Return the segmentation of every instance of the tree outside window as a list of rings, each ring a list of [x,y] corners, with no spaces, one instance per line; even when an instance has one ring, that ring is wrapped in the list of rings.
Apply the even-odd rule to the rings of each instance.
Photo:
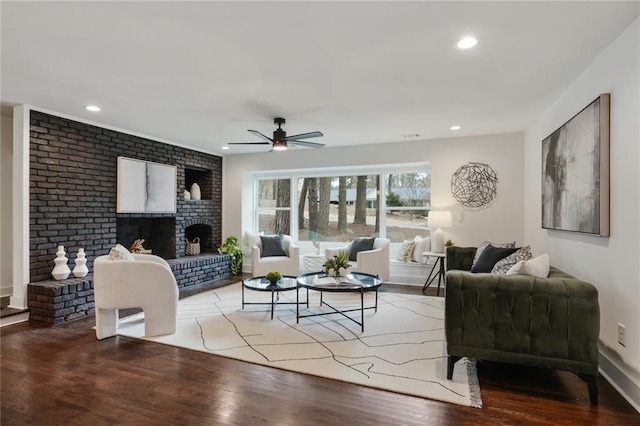
[[[290,235],[291,231],[290,221],[291,219],[291,190],[290,192],[291,179],[260,179],[258,182],[258,232],[262,231],[266,234],[283,234]]]
[[[296,206],[297,220],[297,240],[302,241],[324,241],[347,242],[357,237],[379,236],[388,238],[393,242],[401,242],[426,233],[426,219],[431,203],[431,175],[428,164],[423,171],[406,173],[370,174],[306,177],[281,179],[259,179],[257,187],[258,193],[258,207],[257,212],[258,230],[270,234],[280,233],[291,235],[292,206]],[[292,201],[291,184],[295,187]]]
[[[355,176],[308,177],[299,179],[298,192],[298,239],[312,241],[351,241],[354,237],[379,235],[378,182],[378,176],[372,175]]]

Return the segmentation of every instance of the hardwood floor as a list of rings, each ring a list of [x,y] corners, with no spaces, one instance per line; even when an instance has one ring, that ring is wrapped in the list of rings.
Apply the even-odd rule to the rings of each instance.
[[[95,321],[91,318],[51,328],[38,328],[25,323],[1,328],[1,401],[0,422],[4,425],[38,424],[55,425],[119,424],[234,425],[274,424],[283,425],[459,425],[531,424],[536,425],[574,424],[639,425],[640,415],[602,377],[598,378],[600,405],[590,407],[586,385],[573,374],[490,363],[479,363],[479,377],[484,408],[480,409],[459,406],[261,366],[207,354],[119,336],[98,341],[92,328]],[[419,287],[389,285],[383,290],[420,293]]]

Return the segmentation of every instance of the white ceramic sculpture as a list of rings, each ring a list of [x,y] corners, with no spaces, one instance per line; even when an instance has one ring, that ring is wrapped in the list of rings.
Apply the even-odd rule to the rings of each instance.
[[[201,191],[200,187],[197,183],[193,183],[191,187],[191,192],[190,190],[191,195],[191,199],[196,200],[200,200],[201,198]]]
[[[85,255],[84,248],[79,248],[75,261],[75,266],[72,272],[73,272],[74,277],[84,277],[89,273],[88,268],[86,265],[87,260]]]
[[[71,271],[67,263],[68,259],[64,250],[64,246],[61,245],[57,247],[56,257],[54,260],[55,265],[52,271],[52,276],[57,280],[63,280],[69,277]]]
[[[191,199],[191,195],[189,191],[185,190],[184,191],[184,200],[189,200]]]

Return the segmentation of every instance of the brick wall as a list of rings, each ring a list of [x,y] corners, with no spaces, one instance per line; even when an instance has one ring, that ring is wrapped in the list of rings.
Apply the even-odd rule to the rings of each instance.
[[[221,240],[222,192],[222,158],[175,146],[38,112],[32,110],[30,121],[30,282],[49,280],[57,245],[64,245],[71,269],[78,249],[84,246],[88,261],[87,265],[91,272],[94,257],[107,253],[116,242],[116,217],[176,217],[176,258],[185,256],[184,223],[192,224],[201,222],[211,226],[213,247],[219,247]],[[116,201],[117,159],[118,155],[148,161],[177,166],[177,214],[116,214]],[[185,168],[211,171],[208,182],[201,185],[202,200],[185,201],[182,195],[185,188]]]

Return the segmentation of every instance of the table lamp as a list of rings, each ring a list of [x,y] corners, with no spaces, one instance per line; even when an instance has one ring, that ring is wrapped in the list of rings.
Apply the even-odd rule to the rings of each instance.
[[[430,211],[427,220],[427,224],[431,229],[431,252],[441,253],[444,252],[444,233],[441,228],[448,228],[452,227],[452,215],[450,211]],[[436,228],[435,233],[434,228]]]

